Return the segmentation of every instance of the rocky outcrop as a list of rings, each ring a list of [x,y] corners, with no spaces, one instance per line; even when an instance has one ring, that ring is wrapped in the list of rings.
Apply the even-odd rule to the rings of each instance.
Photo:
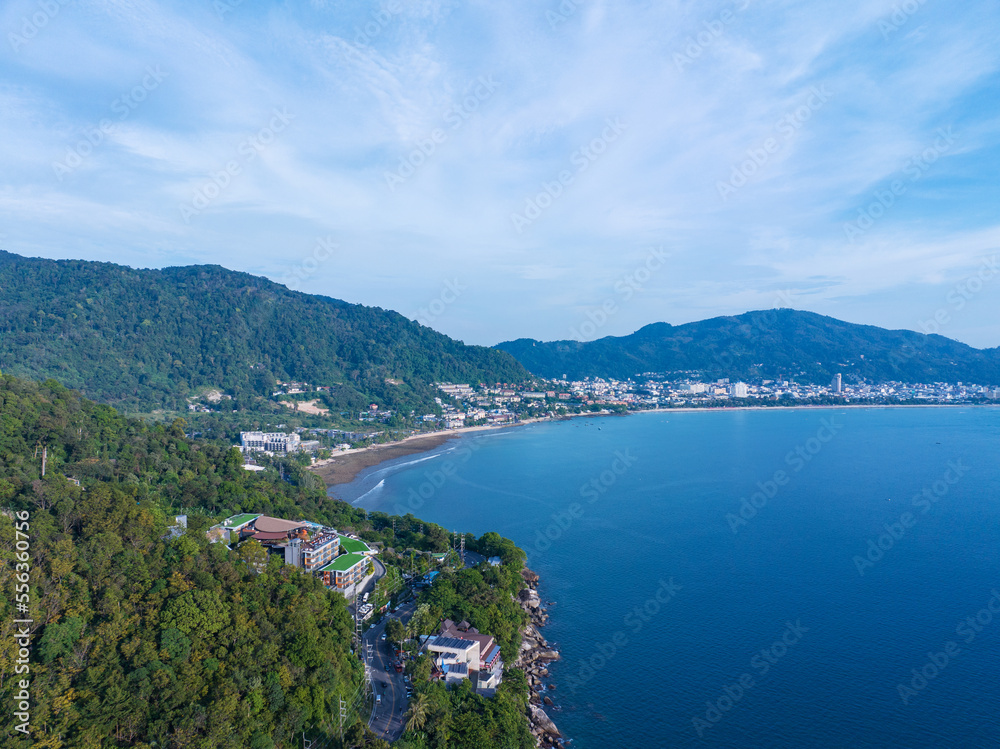
[[[546,665],[561,658],[559,652],[551,647],[539,631],[545,624],[548,618],[537,591],[539,576],[534,572],[526,568],[521,572],[527,586],[520,594],[518,601],[529,616],[529,622],[522,631],[522,642],[516,666],[525,673],[530,692],[529,719],[531,730],[539,747],[560,747],[561,733],[540,705],[544,702],[546,706],[555,707],[552,699],[542,693],[547,691],[544,679],[550,675]]]

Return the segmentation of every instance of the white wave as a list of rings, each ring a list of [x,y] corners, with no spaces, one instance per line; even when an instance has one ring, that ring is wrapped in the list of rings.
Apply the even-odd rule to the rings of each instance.
[[[371,489],[366,492],[356,499],[353,504],[357,505],[369,495],[383,488],[385,483],[385,479],[383,479],[375,486]]]

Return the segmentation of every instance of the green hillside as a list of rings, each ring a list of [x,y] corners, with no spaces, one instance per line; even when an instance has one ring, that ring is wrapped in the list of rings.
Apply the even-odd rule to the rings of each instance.
[[[4,634],[0,646],[0,697],[9,709],[1,733],[6,747],[300,747],[302,730],[317,730],[339,713],[339,698],[353,699],[361,685],[362,667],[349,650],[353,625],[342,597],[327,592],[317,579],[274,561],[258,576],[238,553],[205,541],[210,506],[287,509],[314,502],[307,491],[271,476],[249,475],[235,450],[184,440],[182,430],[123,419],[109,407],[93,404],[52,381],[41,384],[0,376],[0,612]],[[9,708],[14,702],[16,647],[10,630],[14,618],[31,619],[31,739],[15,731]],[[172,541],[166,533],[174,510],[189,511],[189,531]],[[15,592],[26,605],[26,611],[15,613]]]
[[[484,347],[467,346],[390,311],[292,291],[266,279],[213,266],[174,267],[161,270],[138,270],[108,263],[44,260],[0,252],[0,370],[39,381],[51,376],[99,401],[141,410],[183,410],[186,398],[199,388],[216,387],[236,396],[237,406],[248,409],[256,398],[269,396],[277,380],[333,386],[327,405],[352,411],[374,402],[389,408],[421,408],[433,403],[432,382],[521,382],[529,375],[509,354]]]
[[[728,377],[732,379],[785,378],[824,383],[836,372],[877,381],[899,380],[910,382],[960,381],[988,385],[1000,384],[1000,349],[979,350],[945,337],[848,323],[814,313],[785,309],[749,312],[735,317],[721,317],[675,326],[663,322],[649,325],[628,336],[603,338],[589,342],[563,341],[545,343],[525,338],[500,344],[496,347],[512,354],[531,372],[542,377],[580,379],[590,376],[623,379],[645,372],[674,372],[695,371],[707,378]]]
[[[246,512],[322,522],[386,546],[444,552],[450,548],[450,532],[430,522],[360,510],[328,496],[316,477],[291,462],[282,479],[277,471],[247,472],[238,451],[215,443],[186,439],[181,421],[169,426],[124,418],[108,406],[95,404],[51,380],[41,384],[0,374],[0,696],[9,716],[0,727],[0,746],[13,749],[75,747],[189,747],[193,749],[291,749],[302,746],[304,731],[315,747],[389,749],[365,728],[370,707],[360,691],[364,667],[350,649],[354,627],[342,595],[327,591],[318,579],[271,556],[258,575],[260,546],[209,544],[205,532],[215,518]],[[494,533],[469,543],[485,553],[509,555],[511,564],[438,576],[449,584],[448,611],[431,605],[414,634],[433,633],[444,616],[459,610],[473,621],[490,623],[507,651],[518,652],[523,613],[510,596],[520,590],[524,553]],[[454,749],[531,746],[525,714],[528,688],[515,674],[492,701],[459,690],[449,694],[441,725]],[[15,669],[27,665],[31,736],[18,733],[12,713],[19,687]],[[29,658],[20,658],[14,619],[29,620]],[[175,512],[187,515],[187,530],[170,536]],[[349,706],[343,742],[339,738],[340,698]],[[384,548],[382,562],[400,565],[409,560]]]

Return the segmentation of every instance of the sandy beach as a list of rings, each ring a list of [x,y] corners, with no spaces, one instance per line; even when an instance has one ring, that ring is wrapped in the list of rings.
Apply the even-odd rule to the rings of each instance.
[[[535,420],[526,420],[512,425],[470,427],[413,435],[397,442],[341,451],[328,459],[319,461],[308,469],[315,473],[330,487],[351,482],[364,470],[390,460],[429,451],[452,439],[473,432],[498,429],[530,423]]]
[[[314,472],[330,487],[351,482],[364,470],[394,459],[429,451],[450,440],[472,432],[509,428],[550,420],[551,419],[528,419],[507,425],[467,427],[413,435],[397,442],[342,451],[330,458],[316,463],[309,470]],[[678,407],[631,411],[623,415],[681,413],[747,410],[797,410],[812,409],[819,410],[865,408],[952,408],[972,405],[970,404],[802,404],[789,406],[752,406]],[[613,415],[606,413],[594,413],[572,414],[552,419],[596,418]]]

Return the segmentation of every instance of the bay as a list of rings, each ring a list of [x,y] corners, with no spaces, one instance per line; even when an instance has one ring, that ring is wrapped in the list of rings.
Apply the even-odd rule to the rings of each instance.
[[[464,436],[426,454],[379,466],[330,492],[372,510],[412,514],[456,530],[507,535],[528,552],[551,617],[544,633],[564,657],[551,667],[553,719],[575,747],[959,747],[1000,745],[1000,408],[842,408],[643,413],[625,417],[579,418]]]

